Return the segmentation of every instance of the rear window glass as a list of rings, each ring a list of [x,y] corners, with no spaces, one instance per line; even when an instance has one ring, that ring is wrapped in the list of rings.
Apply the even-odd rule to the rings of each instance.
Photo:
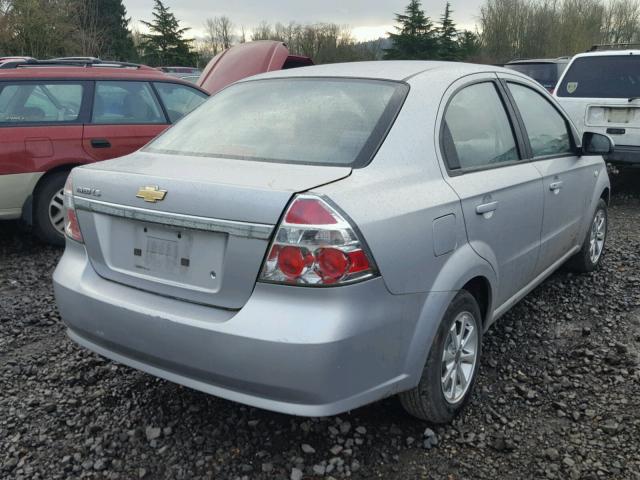
[[[597,56],[577,58],[568,69],[556,94],[561,97],[596,98],[628,98],[640,96],[640,55],[616,55],[614,56]]]
[[[288,78],[252,81],[236,84],[215,95],[148,146],[146,150],[151,152],[276,162],[328,165],[361,166],[368,163],[399,109],[408,88],[405,84],[387,81],[351,79]]]
[[[555,63],[523,63],[521,64],[509,64],[505,65],[505,68],[511,69],[528,76],[539,82],[539,83],[548,88],[554,87],[559,77],[559,66]]]

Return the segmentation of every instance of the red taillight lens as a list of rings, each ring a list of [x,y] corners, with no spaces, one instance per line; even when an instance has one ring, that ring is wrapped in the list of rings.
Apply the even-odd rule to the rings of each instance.
[[[296,197],[285,214],[283,222],[279,226],[259,278],[264,281],[302,285],[335,285],[369,278],[377,274],[374,264],[367,254],[360,239],[348,221],[333,208],[320,198],[310,195],[301,195]]]
[[[315,199],[307,198],[301,198],[293,203],[287,212],[285,219],[286,222],[291,224],[314,225],[320,225],[337,224],[336,220],[324,204]]]
[[[292,246],[286,246],[277,249],[277,264],[279,269],[290,279],[294,279],[302,275],[306,267],[313,263],[310,257],[310,253],[303,248]]]
[[[64,191],[65,224],[65,234],[72,239],[78,242],[83,242],[83,238],[81,233],[73,199],[73,191],[71,175],[69,175],[65,184]]]
[[[326,281],[333,282],[343,277],[349,271],[349,259],[347,255],[339,249],[331,248],[322,248],[317,250],[316,256],[317,266],[317,270],[321,277]]]

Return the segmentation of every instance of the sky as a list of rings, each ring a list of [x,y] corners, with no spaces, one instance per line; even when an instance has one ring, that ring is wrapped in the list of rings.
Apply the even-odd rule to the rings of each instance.
[[[264,20],[272,24],[278,22],[287,23],[291,21],[303,23],[327,22],[350,26],[353,36],[360,40],[369,40],[383,36],[393,28],[394,14],[403,11],[410,0],[223,0],[164,0],[164,4],[168,6],[183,26],[192,28],[194,37],[203,36],[202,25],[205,19],[223,15],[228,16],[237,28],[244,26],[247,32]],[[475,29],[482,0],[452,0],[453,17],[459,28]],[[133,26],[139,26],[139,20],[150,20],[154,0],[123,0],[129,15],[132,19]],[[423,1],[423,7],[427,15],[436,20],[440,18],[445,7],[446,0]]]

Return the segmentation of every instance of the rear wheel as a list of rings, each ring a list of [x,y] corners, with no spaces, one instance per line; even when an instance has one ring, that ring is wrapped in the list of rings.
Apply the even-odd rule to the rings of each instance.
[[[469,400],[477,374],[481,355],[482,327],[480,309],[476,300],[469,292],[462,290],[456,296],[447,310],[435,336],[422,375],[420,382],[416,388],[400,394],[401,403],[407,412],[416,417],[435,424],[448,423],[460,412]]]
[[[608,227],[607,203],[602,199],[600,199],[585,238],[581,249],[569,262],[568,266],[573,270],[582,273],[591,272],[597,268],[601,260],[605,245]]]
[[[55,173],[45,178],[36,191],[34,202],[34,230],[37,236],[43,241],[47,243],[60,246],[64,245],[64,195],[63,191],[65,182],[69,173],[68,171]]]

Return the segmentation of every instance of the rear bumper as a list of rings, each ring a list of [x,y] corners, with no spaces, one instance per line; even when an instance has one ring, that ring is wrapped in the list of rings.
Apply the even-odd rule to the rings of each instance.
[[[640,146],[616,145],[614,152],[604,157],[606,161],[611,163],[630,166],[636,166],[640,167]]]
[[[416,384],[420,372],[407,361],[419,318],[424,318],[426,311],[443,311],[451,296],[449,292],[407,295],[390,295],[380,278],[345,287],[320,289],[290,287],[258,283],[250,299],[240,311],[230,311],[199,305],[144,292],[103,279],[96,274],[87,258],[85,247],[69,240],[65,252],[54,274],[55,293],[58,306],[71,338],[85,347],[111,359],[177,383],[227,399],[270,410],[305,416],[320,416],[341,413],[412,387]],[[438,321],[434,320],[428,328],[435,332]]]

